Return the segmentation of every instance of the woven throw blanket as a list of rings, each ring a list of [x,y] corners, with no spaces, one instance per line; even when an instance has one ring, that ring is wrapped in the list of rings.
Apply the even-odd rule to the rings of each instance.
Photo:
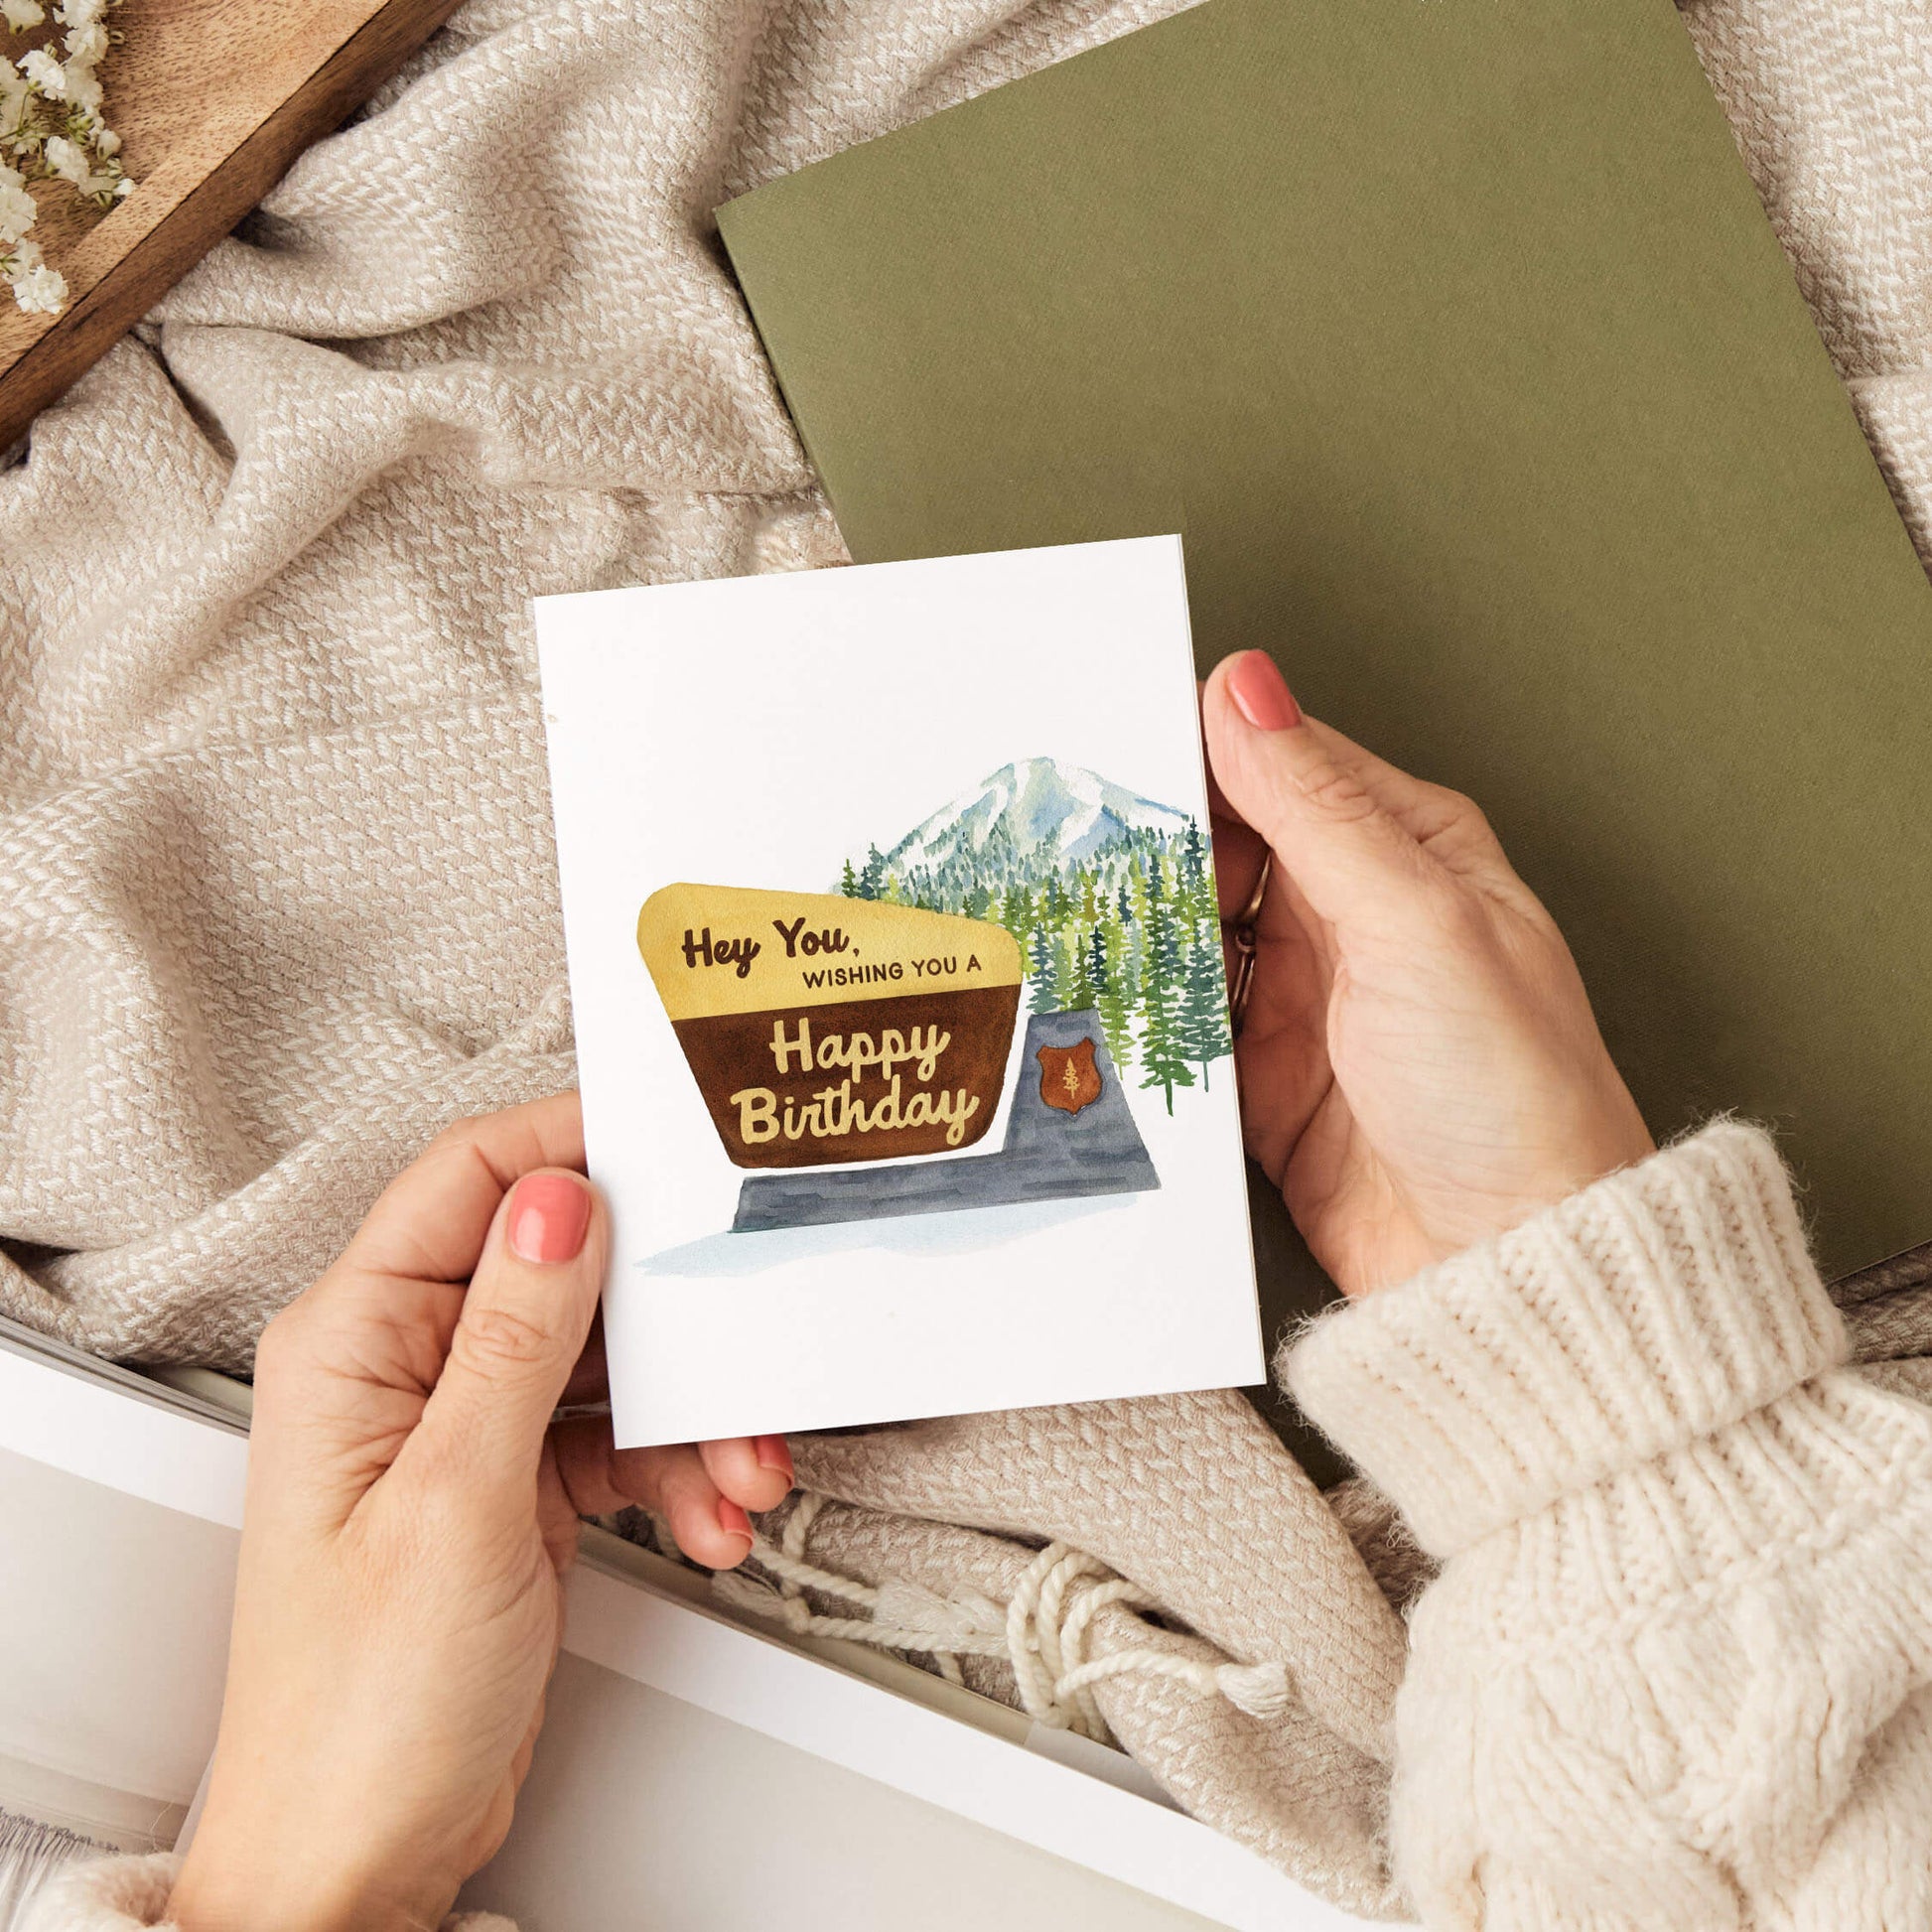
[[[715,245],[708,210],[729,196],[1174,10],[1172,0],[474,0],[362,117],[307,154],[253,218],[34,428],[30,451],[0,481],[0,1310],[105,1355],[245,1368],[262,1321],[328,1263],[383,1183],[446,1122],[568,1086],[571,1040],[527,600],[532,593],[836,563],[844,554]],[[1377,1841],[1388,1706],[1403,1663],[1397,1599],[1418,1580],[1385,1509],[1350,1488],[1323,1499],[1237,1397],[1206,1397],[952,1422],[798,1446],[812,1506],[767,1526],[781,1561],[747,1611],[878,1624],[993,1693],[1122,1740],[1189,1807],[1356,1910],[1395,1911]],[[1686,20],[1921,553],[1932,557],[1932,25],[1918,0],[1692,0]],[[1860,1344],[1899,1387],[1924,1387],[1932,1320],[1910,1270],[1858,1291]],[[1002,1617],[1033,1632],[1000,1660]]]

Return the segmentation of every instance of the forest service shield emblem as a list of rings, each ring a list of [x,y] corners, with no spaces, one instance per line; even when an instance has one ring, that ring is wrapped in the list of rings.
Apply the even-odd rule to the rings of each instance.
[[[1075,1115],[1101,1096],[1102,1085],[1095,1059],[1095,1042],[1088,1036],[1069,1047],[1042,1045],[1035,1054],[1042,1066],[1040,1093],[1045,1105]]]

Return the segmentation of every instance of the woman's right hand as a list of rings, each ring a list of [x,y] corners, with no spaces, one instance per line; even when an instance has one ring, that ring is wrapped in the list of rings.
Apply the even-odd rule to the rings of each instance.
[[[1254,975],[1237,1055],[1247,1148],[1275,1182],[1316,1259],[1351,1297],[1396,1281],[1522,1221],[1606,1173],[1645,1158],[1654,1143],[1599,1035],[1575,963],[1550,915],[1510,867],[1484,818],[1466,797],[1401,772],[1300,711],[1270,657],[1252,650],[1221,663],[1201,698],[1207,755],[1214,779],[1214,852],[1224,917],[1248,903],[1270,848],[1275,862],[1257,922]]]

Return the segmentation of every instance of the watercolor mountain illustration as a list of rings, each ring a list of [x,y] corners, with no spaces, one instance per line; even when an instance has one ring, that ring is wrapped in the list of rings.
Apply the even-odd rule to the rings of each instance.
[[[1035,1014],[1097,1009],[1117,1067],[1143,1069],[1142,1086],[1162,1088],[1171,1113],[1175,1089],[1209,1084],[1213,1060],[1230,1054],[1223,962],[1210,855],[1204,833],[1191,815],[1140,795],[1086,768],[1033,757],[1008,763],[885,847],[875,843],[847,860],[836,889],[849,897],[897,903],[991,920],[1013,933],[1027,966],[1027,1004]]]
[[[983,875],[987,857],[1007,853],[1029,860],[1027,869],[1040,871],[1089,860],[1141,830],[1175,836],[1185,829],[1186,815],[1130,792],[1083,768],[1063,765],[1045,758],[1012,762],[937,811],[884,854],[887,865],[900,878],[928,874],[938,878],[962,863]]]

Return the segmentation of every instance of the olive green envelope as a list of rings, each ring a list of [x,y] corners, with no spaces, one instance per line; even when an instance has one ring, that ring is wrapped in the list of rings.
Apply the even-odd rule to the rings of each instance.
[[[1669,0],[1207,0],[1205,5],[740,198],[719,212],[731,258],[854,557],[863,561],[1182,530],[1200,665],[1249,645],[1273,650],[1305,705],[1402,765],[1474,794],[1572,941],[1609,1042],[1659,1139],[1723,1108],[1773,1124],[1805,1184],[1824,1268],[1839,1275],[1932,1237],[1932,594]],[[1013,692],[1019,755],[1028,694]]]

